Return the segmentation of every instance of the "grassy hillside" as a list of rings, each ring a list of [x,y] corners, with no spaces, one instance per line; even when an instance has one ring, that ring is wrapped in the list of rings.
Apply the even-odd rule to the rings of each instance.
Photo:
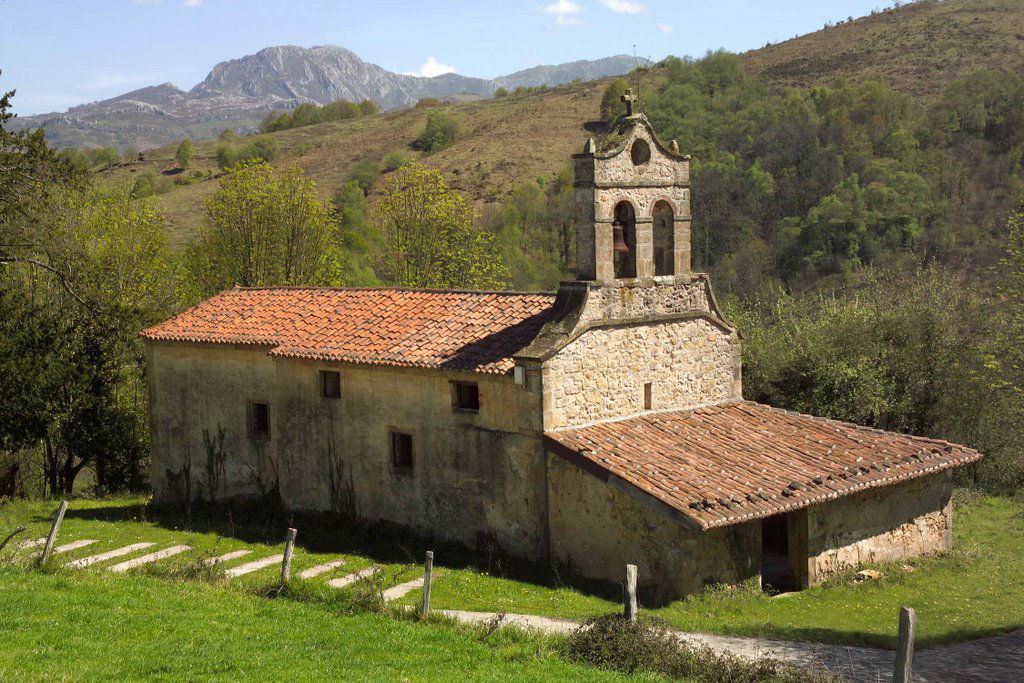
[[[946,0],[942,2],[925,1],[872,15],[741,55],[744,67],[777,88],[830,83],[840,76],[853,80],[881,74],[898,89],[926,100],[934,99],[951,80],[985,67],[1021,73],[1024,69],[1024,3],[1014,0]],[[441,171],[450,184],[479,203],[502,201],[517,184],[529,179],[548,178],[567,165],[588,136],[595,135],[601,95],[611,78],[526,95],[457,104],[445,108],[459,121],[461,134],[452,146],[421,161]],[[362,159],[378,160],[392,150],[408,148],[424,127],[427,112],[424,108],[311,126],[273,133],[281,150],[274,165],[296,162],[311,175],[326,199],[342,185],[351,164]],[[179,186],[157,199],[168,220],[173,244],[178,247],[190,238],[201,220],[204,201],[218,186],[213,178]],[[173,174],[175,145],[147,151],[145,162],[119,166],[103,173],[109,179],[132,178],[148,169],[159,173]],[[217,171],[215,141],[197,143],[192,169]],[[667,78],[664,69],[656,68],[643,77],[643,90],[656,88]]]
[[[881,74],[900,91],[929,100],[938,96],[947,83],[981,68],[996,69],[1016,73],[1024,72],[1024,4],[1018,0],[923,0],[912,4],[849,21],[780,43],[745,53],[742,58],[747,69],[779,87],[829,84],[839,77],[855,80]]]

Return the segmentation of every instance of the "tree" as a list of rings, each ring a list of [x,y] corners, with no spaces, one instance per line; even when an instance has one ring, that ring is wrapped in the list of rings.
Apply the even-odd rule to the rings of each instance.
[[[218,190],[207,202],[199,239],[188,251],[187,264],[193,298],[206,297],[233,286],[330,285],[337,281],[337,248],[330,206],[319,200],[315,185],[298,166],[293,166],[277,173],[266,162],[245,162],[234,168],[222,179]]]
[[[351,166],[347,175],[349,181],[355,181],[366,195],[370,195],[369,194],[380,173],[381,168],[379,164],[369,160],[361,160],[356,162]]]
[[[627,81],[622,78],[617,78],[608,85],[602,96],[600,107],[601,119],[608,122],[614,121],[624,110],[620,98],[628,87]]]
[[[458,135],[458,124],[453,118],[438,110],[432,110],[428,112],[424,132],[413,142],[413,148],[430,154],[440,150],[451,144]]]
[[[380,108],[378,104],[372,100],[367,99],[360,102],[358,105],[361,115],[366,116],[376,114],[380,112]]]
[[[503,288],[508,280],[508,271],[501,259],[493,234],[476,228],[473,224],[474,214],[472,207],[463,197],[447,188],[439,171],[408,164],[386,177],[376,215],[384,240],[384,253],[379,271],[386,282],[396,286],[422,288],[493,289]]]
[[[351,180],[335,193],[332,200],[340,248],[340,277],[345,286],[373,286],[380,283],[371,264],[372,254],[379,249],[380,236],[370,221],[368,203],[363,190],[356,180]]]
[[[190,138],[184,138],[176,150],[175,158],[182,169],[188,168],[193,156],[193,145]]]
[[[508,96],[509,92],[507,88],[503,87],[498,87],[494,93],[494,98],[503,98]]]

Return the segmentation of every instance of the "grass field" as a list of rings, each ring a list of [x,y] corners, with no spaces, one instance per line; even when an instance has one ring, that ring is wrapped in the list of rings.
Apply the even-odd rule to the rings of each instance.
[[[894,647],[898,607],[913,606],[918,614],[918,646],[923,648],[1007,632],[1024,626],[1024,603],[1018,599],[1024,580],[1024,503],[1004,498],[975,497],[957,506],[954,518],[954,551],[944,556],[882,566],[883,579],[857,584],[849,576],[839,577],[826,585],[781,598],[771,598],[750,587],[721,588],[650,611],[676,628],[691,631]],[[289,523],[299,527],[299,545],[293,565],[295,572],[326,561],[345,557],[346,565],[313,581],[320,582],[376,563],[384,566],[388,581],[397,583],[419,575],[423,548],[415,539],[398,534],[370,534],[325,520],[289,520],[235,510],[157,512],[139,498],[74,501],[61,530],[61,540],[99,539],[98,543],[55,558],[57,563],[134,542],[189,543],[201,557],[243,548],[254,549],[250,560],[271,553]],[[436,608],[519,613],[582,618],[617,610],[617,587],[573,582],[537,567],[506,562],[475,560],[473,553],[453,547],[437,546],[435,563],[440,573],[433,583],[432,604]],[[44,536],[55,505],[51,502],[15,502],[0,508],[0,531],[22,523],[31,528],[22,538]],[[277,569],[266,569],[221,585],[230,592],[247,592],[274,579]],[[190,562],[187,555],[152,565],[148,572],[163,573]],[[419,599],[417,590],[398,603],[412,605]],[[100,574],[100,569],[90,569],[83,574]]]
[[[380,614],[340,615],[327,605],[261,598],[249,592],[229,591],[197,582],[172,583],[145,576],[113,576],[94,572],[50,573],[0,567],[0,680],[228,680],[249,679],[272,680],[622,680],[628,677],[568,663],[556,656],[554,640],[502,629],[486,638],[482,632],[443,623],[421,624]],[[646,676],[630,680],[657,680]]]

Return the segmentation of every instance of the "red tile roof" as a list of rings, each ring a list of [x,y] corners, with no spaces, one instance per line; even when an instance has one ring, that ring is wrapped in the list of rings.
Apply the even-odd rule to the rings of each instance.
[[[475,292],[379,289],[283,288],[236,288],[225,291],[172,318],[141,333],[143,337],[152,340],[263,345],[274,346],[269,355],[374,364],[442,368],[490,373],[508,373],[513,365],[512,356],[531,341],[553,314],[554,295],[541,293]]]
[[[740,401],[686,411],[650,414],[544,434],[547,447],[604,480],[614,476],[669,506],[703,529],[733,524],[807,506],[869,488],[887,485],[977,461],[983,456],[973,449],[943,441],[882,431],[838,421],[798,414],[751,402]]]

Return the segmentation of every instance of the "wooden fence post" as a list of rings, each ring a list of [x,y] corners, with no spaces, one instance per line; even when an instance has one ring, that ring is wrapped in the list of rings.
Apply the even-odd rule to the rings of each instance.
[[[632,564],[626,564],[626,579],[624,595],[624,617],[631,622],[635,622],[637,617],[637,601],[636,597],[637,579],[637,566]]]
[[[56,514],[44,547],[40,560],[41,565],[47,561],[51,553],[61,524],[68,506],[66,499],[61,504]]]
[[[916,622],[916,615],[913,608],[902,607],[899,614],[899,631],[893,679],[894,683],[910,683],[915,640]]]
[[[297,530],[293,528],[288,528],[286,535],[285,547],[282,564],[281,577],[282,584],[288,583],[290,576],[290,569],[292,557],[294,550],[294,545],[297,533]]]
[[[425,556],[424,573],[424,580],[421,595],[420,618],[425,619],[428,617],[430,608],[430,600],[431,580],[433,560],[433,551],[427,551]]]

